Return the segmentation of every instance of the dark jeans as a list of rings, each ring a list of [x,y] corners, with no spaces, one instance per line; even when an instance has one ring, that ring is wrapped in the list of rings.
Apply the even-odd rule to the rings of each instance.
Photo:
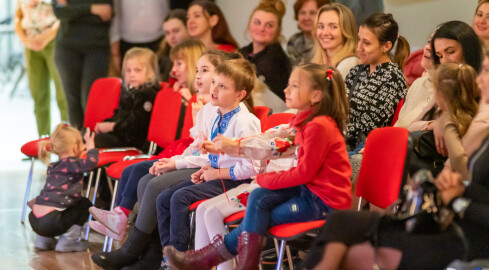
[[[73,225],[78,225],[83,226],[85,222],[87,222],[89,215],[88,209],[93,205],[87,198],[83,197],[80,201],[71,207],[63,211],[53,211],[39,218],[36,217],[32,211],[29,215],[29,221],[33,230],[37,234],[41,236],[48,237],[53,237],[58,236],[64,233]]]
[[[182,182],[165,190],[158,196],[156,204],[158,219],[158,229],[162,246],[164,247],[170,244],[181,251],[187,250],[190,239],[190,229],[189,206],[194,203],[201,200],[212,198],[223,193],[223,182],[226,190],[232,189],[242,184],[251,182],[251,180],[242,180],[238,181],[228,180],[213,180],[196,185],[189,181]]]
[[[76,48],[57,43],[55,51],[55,61],[60,74],[66,97],[70,122],[73,126],[79,129],[83,128],[84,115],[91,86],[96,79],[108,76],[109,60],[110,51],[108,47],[94,48]]]
[[[118,190],[115,202],[117,206],[120,206],[127,209],[132,210],[134,206],[137,201],[137,191],[139,180],[144,176],[148,174],[149,168],[151,168],[154,162],[158,161],[156,160],[146,160],[129,166],[124,169],[121,175],[119,182]]]
[[[243,231],[265,235],[268,229],[273,226],[281,224],[307,221],[325,219],[327,215],[333,211],[334,209],[327,205],[304,185],[284,189],[270,190],[263,188],[259,188],[252,191],[248,199],[246,213],[242,223],[235,229],[225,236],[225,243],[228,250],[233,254],[237,254],[237,250],[238,238]]]

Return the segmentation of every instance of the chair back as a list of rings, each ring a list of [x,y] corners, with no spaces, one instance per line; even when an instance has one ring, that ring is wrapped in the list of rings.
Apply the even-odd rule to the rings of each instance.
[[[286,124],[290,122],[290,119],[296,114],[288,113],[275,113],[277,114],[273,114],[268,117],[265,124],[262,129],[264,131],[265,131],[269,129],[282,124]]]
[[[255,115],[260,121],[262,131],[264,131],[264,127],[269,113],[270,112],[270,108],[266,106],[254,106]]]
[[[398,119],[400,111],[402,107],[404,102],[404,98],[400,100],[396,108],[391,124],[391,126],[394,126]]]
[[[193,126],[194,125],[192,115],[192,104],[196,102],[197,100],[197,96],[195,93],[190,100],[187,107],[185,112],[185,116],[182,129],[180,138],[185,138],[190,137],[190,130]]]
[[[407,176],[407,158],[412,144],[409,139],[409,134],[406,129],[398,127],[385,127],[372,130],[367,138],[357,182],[356,189],[356,195],[366,200],[377,207],[386,208],[397,200],[401,189]]]
[[[108,77],[106,78],[102,78],[95,80],[91,87],[87,103],[84,119],[84,127],[94,130],[96,124],[104,120],[113,116],[114,110],[118,107],[121,88],[121,78]]]

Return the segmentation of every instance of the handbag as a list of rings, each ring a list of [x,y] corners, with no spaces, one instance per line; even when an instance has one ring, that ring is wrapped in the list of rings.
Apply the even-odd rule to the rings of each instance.
[[[408,169],[410,175],[414,175],[418,170],[422,169],[426,169],[430,171],[435,178],[442,170],[445,162],[447,158],[438,153],[436,147],[433,131],[429,131],[418,131],[410,132],[410,136],[413,142],[413,149],[411,153],[409,158]]]

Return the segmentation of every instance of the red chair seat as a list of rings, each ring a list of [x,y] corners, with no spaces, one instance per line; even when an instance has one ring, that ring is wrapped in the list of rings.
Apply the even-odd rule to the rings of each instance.
[[[315,221],[304,222],[294,223],[290,223],[278,225],[273,227],[269,229],[269,232],[273,237],[281,239],[297,238],[297,236],[308,231],[319,228],[325,224],[325,220],[319,220]]]
[[[243,219],[245,215],[245,211],[241,211],[236,213],[235,213],[229,216],[224,219],[224,223],[227,225],[233,225],[238,223]]]
[[[122,161],[124,157],[129,156],[133,156],[142,154],[141,151],[137,150],[116,151],[112,152],[103,152],[103,149],[100,149],[101,152],[99,154],[99,159],[97,167],[99,167],[112,163],[120,161]]]
[[[39,139],[28,142],[24,144],[21,148],[21,152],[27,156],[30,157],[36,157],[38,156],[39,142],[49,140],[49,138],[41,138],[43,139]]]
[[[194,210],[202,203],[208,199],[203,199],[205,200],[201,200],[194,203],[190,205],[189,210],[189,211],[193,211]]]
[[[143,158],[140,158],[136,159],[128,160],[124,161],[120,161],[110,165],[106,170],[107,175],[112,178],[116,179],[120,179],[122,173],[125,168],[131,165],[147,160],[148,159]]]

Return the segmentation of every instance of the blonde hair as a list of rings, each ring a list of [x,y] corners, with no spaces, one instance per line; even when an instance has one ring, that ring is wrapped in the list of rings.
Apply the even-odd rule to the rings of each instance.
[[[73,146],[83,144],[81,135],[79,131],[75,128],[65,124],[59,124],[53,132],[49,140],[40,141],[38,149],[38,157],[43,163],[47,164],[50,162],[50,158],[51,152],[59,156],[60,155],[69,153],[73,148]]]
[[[434,79],[433,81],[435,90],[441,94],[447,106],[447,112],[452,120],[453,120],[461,136],[463,136],[467,130],[473,118],[478,110],[478,102],[480,98],[480,91],[476,83],[476,72],[470,65],[464,64],[446,63],[438,66],[434,75]]]
[[[204,44],[198,40],[189,39],[181,42],[172,48],[170,52],[170,59],[173,61],[178,60],[176,59],[183,60],[185,63],[188,74],[188,78],[186,88],[187,86],[190,90],[193,95],[195,93],[194,84],[195,75],[196,73],[195,68],[198,60],[206,49]]]
[[[122,77],[125,84],[125,66],[128,60],[132,59],[136,59],[145,67],[147,79],[146,83],[153,85],[159,83],[159,72],[158,59],[156,54],[151,50],[147,48],[134,47],[129,50],[126,53],[123,60],[122,71]]]
[[[284,4],[281,0],[261,0],[259,4],[253,10],[249,18],[248,24],[247,31],[249,30],[249,25],[251,24],[251,20],[256,11],[260,11],[260,10],[265,12],[274,14],[277,17],[278,23],[277,31],[273,40],[272,43],[275,43],[286,39],[282,36],[282,20],[284,15],[286,11],[286,8]]]
[[[309,117],[301,123],[301,127],[314,118],[314,117],[322,115],[330,117],[334,120],[340,131],[342,133],[346,126],[349,114],[349,105],[345,88],[345,84],[339,71],[332,67],[311,63],[297,66],[296,68],[300,72],[304,72],[310,77],[306,79],[311,82],[313,90],[320,90],[322,93],[322,99],[317,103],[312,105],[312,111]]]
[[[489,0],[479,0],[478,4],[475,10],[475,13],[473,14],[477,14],[477,12],[482,5],[488,3],[489,3]]]
[[[356,55],[356,49],[358,41],[358,33],[357,26],[354,15],[348,7],[338,3],[332,3],[334,4],[323,5],[318,11],[315,20],[314,28],[312,34],[314,41],[314,54],[311,62],[319,64],[328,64],[325,50],[323,49],[316,36],[319,18],[323,12],[332,11],[336,12],[339,18],[339,24],[343,40],[342,48],[331,58],[331,65],[335,66],[345,58]]]
[[[256,73],[254,65],[248,61],[243,59],[234,59],[230,60],[227,60],[218,65],[215,72],[217,74],[221,74],[232,79],[234,83],[236,91],[246,90],[246,96],[242,100],[246,105],[250,112],[254,113],[254,107],[253,100],[251,94],[255,87],[256,79]]]

